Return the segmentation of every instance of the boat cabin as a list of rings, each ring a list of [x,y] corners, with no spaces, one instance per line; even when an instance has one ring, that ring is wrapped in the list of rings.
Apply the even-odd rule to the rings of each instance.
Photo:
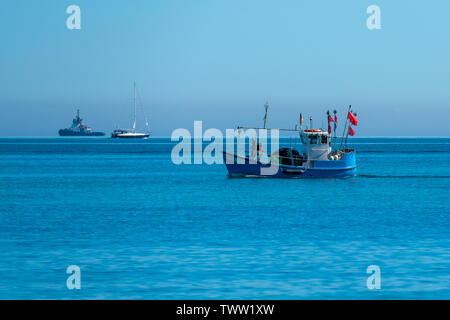
[[[307,129],[302,131],[301,131],[300,135],[303,146],[303,152],[306,159],[311,160],[328,160],[328,156],[331,152],[331,138],[328,132],[318,129]]]
[[[271,155],[278,157],[280,164],[296,166],[312,166],[312,162],[316,160],[330,160],[329,156],[332,150],[331,145],[331,138],[328,132],[318,129],[308,129],[300,131],[300,135],[302,143],[302,149],[300,152],[292,148],[281,148]]]
[[[113,131],[115,135],[116,134],[124,134],[129,132],[129,130],[127,129],[117,129]]]

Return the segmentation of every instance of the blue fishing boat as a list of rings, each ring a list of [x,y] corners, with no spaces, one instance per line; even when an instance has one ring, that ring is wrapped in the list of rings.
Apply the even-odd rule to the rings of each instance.
[[[223,152],[224,161],[230,176],[258,177],[262,176],[280,178],[341,178],[355,176],[357,168],[356,157],[356,151],[347,147],[348,134],[353,135],[354,131],[350,124],[357,125],[357,121],[355,114],[351,113],[351,105],[345,125],[344,133],[347,128],[347,134],[339,138],[341,143],[337,144],[338,137],[334,135],[334,151],[332,147],[332,139],[330,122],[335,122],[335,132],[337,123],[336,111],[334,120],[328,112],[328,118],[329,130],[325,131],[321,129],[313,129],[311,117],[311,126],[306,129],[302,129],[303,118],[300,114],[300,129],[275,129],[265,128],[245,127],[238,127],[238,129],[252,129],[267,130],[294,131],[298,133],[302,144],[299,150],[291,147],[287,148],[281,148],[269,154],[265,154],[261,145],[254,140],[250,147],[251,151],[243,155],[236,154],[228,152]],[[267,116],[263,119],[266,121]],[[347,121],[349,121],[348,128]]]

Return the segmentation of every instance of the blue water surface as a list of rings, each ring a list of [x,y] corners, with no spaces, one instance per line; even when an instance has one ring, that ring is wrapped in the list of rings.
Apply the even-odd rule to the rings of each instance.
[[[170,153],[174,144],[167,137],[138,141],[113,140],[102,138],[1,138],[0,143],[0,299],[328,299],[450,299],[450,138],[357,138],[349,141],[357,151],[358,177],[345,179],[306,179],[228,178],[225,165],[173,165]],[[78,265],[81,270],[81,290],[69,290],[66,285],[68,265]],[[375,264],[381,269],[381,290],[367,289],[367,268]],[[290,145],[286,139],[281,144]]]

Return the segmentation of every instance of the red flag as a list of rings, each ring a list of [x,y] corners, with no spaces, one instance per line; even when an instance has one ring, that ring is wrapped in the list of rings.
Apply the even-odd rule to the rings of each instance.
[[[300,126],[302,126],[303,122],[303,117],[301,113],[300,115]]]
[[[355,131],[350,125],[348,129],[348,133],[350,136],[354,136],[355,135]]]
[[[358,120],[354,114],[349,111],[348,113],[348,117],[347,117],[350,121],[350,123],[356,126],[358,125]]]
[[[334,122],[333,118],[331,116],[329,111],[327,112],[328,118],[328,134],[332,135],[331,134],[331,122]]]
[[[337,115],[335,114],[334,122],[337,124],[338,122]]]

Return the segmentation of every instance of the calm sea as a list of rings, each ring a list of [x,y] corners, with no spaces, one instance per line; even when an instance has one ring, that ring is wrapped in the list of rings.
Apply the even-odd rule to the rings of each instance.
[[[173,165],[169,154],[174,144],[169,139],[157,138],[141,141],[130,141],[93,138],[2,138],[0,144],[0,299],[211,299],[215,298],[276,299],[417,299],[450,299],[450,138],[360,138],[351,140],[351,146],[357,149],[358,177],[320,180],[228,178],[225,165]],[[69,290],[66,286],[68,265],[78,265],[81,270],[81,290]],[[381,290],[368,290],[366,268],[375,264],[381,269]]]

